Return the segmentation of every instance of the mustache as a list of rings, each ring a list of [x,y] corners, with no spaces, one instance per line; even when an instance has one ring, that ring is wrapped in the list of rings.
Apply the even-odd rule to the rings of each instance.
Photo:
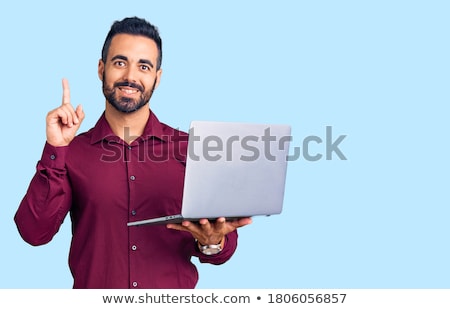
[[[117,82],[113,84],[114,88],[119,87],[129,87],[138,89],[140,92],[144,92],[144,90],[142,86],[138,84],[131,82]]]

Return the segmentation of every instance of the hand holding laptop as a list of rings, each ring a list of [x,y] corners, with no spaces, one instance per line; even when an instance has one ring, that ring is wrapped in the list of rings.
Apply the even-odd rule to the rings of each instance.
[[[225,235],[239,228],[252,223],[252,217],[260,215],[268,216],[281,213],[282,209],[285,185],[287,162],[291,129],[289,125],[219,122],[193,121],[190,128],[188,145],[184,187],[181,213],[168,215],[161,217],[128,222],[128,226],[164,224],[171,229],[190,232],[196,240],[200,252],[210,255],[220,252],[224,246]]]
[[[223,242],[225,235],[233,231],[238,228],[245,226],[252,223],[252,219],[250,217],[237,219],[238,220],[226,221],[225,217],[220,217],[214,221],[210,221],[207,219],[202,219],[197,222],[184,221],[180,224],[172,224],[174,223],[167,224],[167,228],[183,231],[186,231],[191,233],[195,239],[197,239],[199,243],[205,245],[209,245],[222,244],[223,248]]]

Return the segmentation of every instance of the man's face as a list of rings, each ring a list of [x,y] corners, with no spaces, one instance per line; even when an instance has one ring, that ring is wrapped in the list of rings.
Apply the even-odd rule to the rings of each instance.
[[[99,64],[98,73],[103,85],[103,92],[107,101],[116,109],[121,112],[130,113],[139,109],[148,103],[152,95],[153,91],[159,83],[161,71],[156,69],[158,54],[158,49],[156,43],[152,40],[143,36],[130,35],[126,34],[119,34],[113,37],[108,53],[106,63],[100,60]]]

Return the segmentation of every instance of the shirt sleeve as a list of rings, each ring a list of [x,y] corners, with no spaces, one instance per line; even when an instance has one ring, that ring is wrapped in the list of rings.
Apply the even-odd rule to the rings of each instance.
[[[35,173],[30,183],[26,193],[19,206],[14,218],[15,223],[22,238],[30,244],[35,246],[48,243],[58,231],[71,206],[71,190],[65,166],[65,158],[68,150],[68,146],[62,147],[54,147],[46,142],[41,159],[37,164]]]
[[[201,263],[207,263],[211,264],[218,265],[222,264],[228,261],[232,256],[236,250],[237,246],[237,242],[238,236],[237,230],[225,235],[225,242],[224,247],[220,253],[212,255],[206,255],[200,252],[198,245],[194,242],[195,250],[194,255],[198,257]]]

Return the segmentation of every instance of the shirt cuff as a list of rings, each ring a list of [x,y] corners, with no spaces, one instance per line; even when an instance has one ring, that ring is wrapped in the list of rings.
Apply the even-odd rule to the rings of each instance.
[[[65,167],[65,162],[66,156],[68,149],[69,146],[65,146],[57,147],[51,145],[46,142],[46,143],[43,150],[42,156],[40,162],[41,166],[48,168],[64,169]]]

